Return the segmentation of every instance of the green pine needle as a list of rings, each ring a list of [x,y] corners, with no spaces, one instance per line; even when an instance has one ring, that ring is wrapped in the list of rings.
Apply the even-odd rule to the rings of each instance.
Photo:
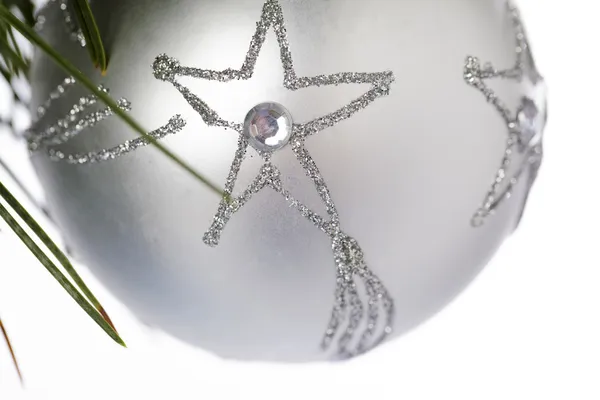
[[[8,41],[6,36],[0,35],[0,53],[6,62],[11,68],[14,73],[17,74],[21,73],[26,74],[28,70],[28,63],[23,58],[18,51],[11,46]],[[12,29],[8,29],[9,33]]]
[[[15,368],[21,382],[22,384],[23,382],[23,377],[15,354],[10,340],[7,332],[2,322],[1,317],[0,320],[0,332],[2,335],[5,341],[12,359]]]
[[[72,4],[84,38],[93,63],[100,70],[103,75],[106,73],[108,62],[101,36],[94,17],[89,4],[88,0],[75,0]]]
[[[116,332],[116,330],[110,318],[100,303],[86,285],[78,274],[66,255],[59,248],[43,229],[0,181],[0,195],[7,203],[44,244],[50,252],[59,262],[85,296],[98,311],[106,321]]]
[[[24,58],[17,41],[14,35],[12,28],[7,30],[13,47],[15,50],[17,54],[20,59],[24,60]]]
[[[88,315],[117,343],[125,347],[127,347],[110,322],[105,319],[101,312],[92,306],[87,300],[58,268],[18,222],[0,202],[0,216],[26,246],[30,251],[67,292]],[[45,245],[56,246],[48,237],[44,238],[44,234],[40,229],[34,231]],[[0,195],[8,204],[11,196],[6,196],[5,188],[0,182]],[[15,211],[20,215],[22,213],[31,218],[22,206],[19,204]]]

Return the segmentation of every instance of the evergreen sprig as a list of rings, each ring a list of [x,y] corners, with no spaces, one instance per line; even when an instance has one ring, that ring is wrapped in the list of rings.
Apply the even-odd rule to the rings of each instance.
[[[97,89],[97,85],[64,57],[58,53],[35,32],[34,27],[36,22],[34,1],[29,0],[0,0],[0,79],[4,79],[11,89],[14,101],[28,108],[27,100],[23,99],[12,83],[17,79],[28,79],[31,61],[22,50],[16,37],[17,31],[34,46],[43,52],[83,86],[91,91],[137,133],[147,138],[156,148],[202,183],[218,194],[223,195],[221,190],[146,133],[139,123],[121,110],[113,99]],[[103,307],[78,274],[69,259],[7,187],[0,180],[0,217],[36,258],[76,302],[113,340],[121,345],[125,345]],[[107,71],[109,59],[88,0],[71,0],[69,3],[86,43],[92,64],[104,75]],[[20,369],[5,327],[0,319],[0,335],[7,344],[17,372],[22,381]],[[0,119],[0,123],[14,130],[13,120],[10,116],[8,119]],[[8,176],[13,180],[18,179],[12,171],[8,170]],[[0,160],[0,167],[7,168],[7,164]]]

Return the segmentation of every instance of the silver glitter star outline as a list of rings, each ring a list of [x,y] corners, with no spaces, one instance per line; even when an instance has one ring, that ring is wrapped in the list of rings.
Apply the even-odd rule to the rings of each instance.
[[[392,331],[394,316],[394,302],[388,291],[377,276],[368,268],[362,251],[356,240],[342,231],[338,213],[328,188],[316,164],[304,146],[306,138],[351,117],[368,106],[378,98],[388,95],[394,79],[393,72],[359,73],[352,72],[308,77],[298,77],[294,69],[281,6],[277,0],[267,0],[264,4],[261,17],[242,66],[239,70],[229,69],[218,71],[180,66],[179,61],[164,54],[159,55],[153,64],[155,78],[172,83],[208,126],[216,126],[234,130],[240,135],[238,145],[224,189],[229,201],[222,200],[210,227],[202,239],[208,246],[216,246],[229,219],[257,193],[265,188],[270,188],[284,197],[289,204],[330,238],[337,271],[333,311],[321,344],[324,351],[329,349],[336,336],[342,331],[337,340],[337,357],[348,358],[365,352],[380,344]],[[371,88],[366,93],[334,112],[303,124],[294,124],[292,129],[291,148],[307,175],[313,182],[321,199],[325,205],[328,218],[324,218],[297,200],[283,185],[280,172],[271,162],[271,154],[258,152],[265,162],[254,180],[237,198],[232,195],[242,162],[249,146],[248,140],[244,137],[242,124],[223,119],[201,99],[176,81],[176,76],[185,76],[221,82],[250,79],[267,33],[272,28],[275,32],[280,49],[280,55],[284,70],[284,87],[290,90],[345,84],[370,84]],[[356,280],[358,276],[368,297],[366,311]],[[381,322],[381,312],[386,315]]]
[[[543,133],[547,117],[546,101],[545,97],[546,89],[544,79],[537,70],[522,20],[518,9],[511,1],[507,1],[507,8],[515,31],[516,43],[515,51],[517,58],[515,65],[507,69],[496,69],[490,62],[482,66],[479,59],[469,55],[466,60],[463,75],[466,83],[480,91],[486,99],[498,112],[506,124],[508,131],[508,137],[502,161],[492,184],[481,205],[472,218],[471,222],[474,227],[481,227],[487,218],[495,213],[499,206],[511,197],[515,187],[519,182],[524,172],[529,172],[529,178],[527,193],[529,193],[537,177],[543,158]],[[500,99],[493,90],[486,85],[485,81],[496,78],[522,82],[526,80],[533,90],[533,96],[523,96],[519,107],[514,115]],[[509,179],[509,168],[513,162],[515,152],[522,156],[523,160]],[[527,200],[526,196],[521,212],[524,208]]]
[[[94,111],[94,107],[98,104],[98,98],[92,94],[80,98],[62,118],[42,128],[42,121],[52,104],[65,96],[69,89],[75,85],[76,81],[73,77],[68,77],[51,92],[45,103],[39,106],[31,127],[26,133],[29,148],[30,152],[45,151],[52,161],[61,161],[70,164],[90,164],[114,159],[150,144],[149,140],[145,137],[140,137],[126,141],[114,147],[91,152],[70,154],[57,149],[56,146],[66,143],[88,129],[92,128],[113,115],[113,110],[107,107]],[[157,140],[179,132],[184,128],[185,122],[180,115],[176,115],[165,125],[147,134]],[[123,111],[130,111],[131,103],[122,97],[116,102]],[[108,89],[101,85],[97,88],[107,94]]]

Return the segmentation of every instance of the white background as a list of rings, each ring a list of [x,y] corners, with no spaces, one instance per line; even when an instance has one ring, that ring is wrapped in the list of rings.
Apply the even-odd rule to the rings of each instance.
[[[4,345],[0,341],[0,399],[172,399],[401,399],[520,400],[539,399],[600,400],[600,198],[597,187],[600,183],[600,131],[597,120],[600,113],[600,52],[596,40],[600,36],[599,7],[594,0],[521,0],[521,6],[540,68],[546,77],[550,90],[550,120],[546,135],[546,160],[519,231],[505,243],[495,259],[469,289],[434,319],[408,335],[357,360],[343,364],[291,365],[247,364],[227,363],[142,326],[83,268],[79,270],[111,314],[130,348],[122,350],[101,332],[15,239],[0,233],[0,313],[11,335],[25,376],[25,389],[21,388]],[[0,139],[1,155],[15,161],[19,157]]]

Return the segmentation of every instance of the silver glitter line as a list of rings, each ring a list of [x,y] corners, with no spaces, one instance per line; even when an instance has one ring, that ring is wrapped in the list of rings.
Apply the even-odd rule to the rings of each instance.
[[[205,123],[210,126],[222,127],[231,129],[239,133],[242,133],[242,124],[231,123],[219,117],[217,113],[210,109],[207,104],[198,97],[192,93],[186,88],[174,81],[174,85],[180,92],[195,111],[202,115]]]
[[[164,54],[158,55],[152,67],[156,78],[170,83],[174,86],[208,126],[216,126],[236,131],[240,136],[237,147],[225,185],[225,193],[233,198],[228,201],[221,200],[210,227],[203,236],[203,241],[210,246],[217,246],[228,221],[257,193],[266,188],[270,188],[284,197],[287,203],[330,238],[336,267],[336,283],[332,313],[322,341],[322,349],[327,350],[337,337],[337,358],[347,358],[362,354],[382,342],[391,333],[394,319],[394,303],[386,288],[367,266],[362,252],[356,240],[347,235],[341,230],[339,216],[330,192],[316,164],[304,146],[304,142],[309,136],[338,124],[366,108],[378,98],[388,95],[395,77],[392,72],[361,73],[347,72],[309,77],[296,77],[284,22],[283,12],[278,0],[266,0],[261,17],[242,66],[239,70],[229,69],[218,71],[181,66],[179,61]],[[232,194],[249,145],[243,131],[243,124],[225,120],[204,101],[177,82],[177,77],[182,76],[221,82],[250,79],[253,75],[255,66],[267,33],[272,27],[275,32],[280,49],[280,56],[284,71],[284,87],[289,90],[345,84],[370,84],[370,89],[358,98],[336,111],[303,124],[293,124],[291,142],[293,151],[306,174],[312,181],[326,209],[327,217],[323,217],[296,199],[283,185],[280,171],[271,162],[270,152],[258,152],[265,160],[257,176],[236,198]],[[367,301],[365,306],[358,289],[359,284],[363,286],[367,294]]]
[[[36,117],[32,124],[36,124],[43,117],[44,117],[48,109],[50,108],[54,101],[62,97],[71,87],[75,85],[76,81],[73,77],[66,77],[62,83],[58,85],[56,89],[51,92],[48,99],[41,105],[37,109]]]
[[[545,95],[534,99],[524,96],[521,100],[521,105],[514,115],[511,111],[484,81],[497,78],[521,82],[525,79],[538,91],[545,92],[545,84],[535,65],[523,24],[518,9],[511,1],[507,1],[507,8],[514,28],[516,44],[515,49],[516,58],[515,65],[508,69],[496,69],[490,62],[482,66],[478,58],[469,55],[466,60],[463,75],[466,83],[481,92],[489,103],[493,106],[502,118],[507,126],[508,136],[503,156],[495,177],[491,186],[487,193],[483,202],[473,217],[471,223],[475,228],[483,225],[487,217],[491,216],[504,202],[510,198],[523,173],[528,170],[531,177],[527,191],[531,189],[541,165],[543,151],[542,138],[546,117]],[[513,163],[514,154],[520,155],[524,159],[510,178],[509,169]]]
[[[74,164],[78,165],[96,163],[115,159],[143,147],[147,146],[151,143],[149,139],[145,137],[140,137],[127,141],[122,144],[109,149],[105,149],[97,152],[93,152],[72,154],[67,154],[61,151],[53,149],[48,150],[50,158],[55,161],[63,161],[69,164]],[[187,125],[180,115],[176,115],[164,126],[154,131],[148,133],[149,136],[157,140],[161,139],[169,135],[175,134],[179,132]]]
[[[91,109],[98,104],[98,98],[92,94],[81,97],[77,103],[71,107],[67,114],[56,122],[43,129],[39,127],[41,118],[45,116],[53,102],[65,96],[68,89],[76,83],[74,77],[68,77],[51,93],[45,103],[38,108],[38,117],[27,133],[28,145],[31,152],[44,150],[51,160],[75,165],[92,164],[112,160],[151,144],[151,140],[146,137],[138,137],[111,148],[83,153],[68,154],[53,147],[68,142],[81,133],[114,115],[114,111],[108,106],[93,112]],[[166,125],[148,133],[149,137],[159,140],[167,136],[179,133],[185,127],[185,122],[180,115],[175,115]],[[124,111],[130,111],[131,107],[130,102],[123,98],[117,101],[118,106]],[[100,85],[98,89],[108,94],[108,89]]]
[[[108,107],[85,114],[84,113],[97,104],[98,100],[96,96],[92,94],[80,98],[78,102],[69,110],[65,116],[42,131],[38,131],[36,126],[39,122],[35,124],[27,133],[30,150],[34,151],[42,147],[52,145],[58,145],[67,142],[85,130],[94,126],[113,115],[114,111]],[[116,102],[122,110],[129,111],[131,106],[129,102],[125,99],[120,99]],[[47,105],[56,93],[63,95],[66,91],[57,89],[51,94],[50,99],[46,103]],[[101,85],[97,88],[104,93],[108,93],[108,90]]]
[[[27,133],[29,144],[31,150],[36,150],[44,143],[49,141],[62,134],[82,119],[81,115],[90,108],[95,105],[97,100],[95,96],[91,95],[83,97],[68,111],[66,115],[44,129],[39,131],[38,125],[41,123],[38,121],[32,126]]]
[[[322,231],[328,233],[331,229],[331,222],[327,220],[295,198],[289,191],[281,187],[281,181],[276,181],[273,185],[274,190],[282,195],[288,203],[290,207],[294,209],[299,212],[301,216],[305,218]]]
[[[308,177],[312,180],[318,193],[326,207],[326,211],[330,218],[332,224],[339,224],[339,218],[337,210],[332,198],[329,190],[315,162],[306,149],[301,140],[297,140],[293,143],[292,148],[299,162],[306,172]]]
[[[364,316],[364,308],[355,284],[356,283],[352,282],[345,286],[348,295],[349,311],[349,321],[344,331],[338,340],[338,352],[341,357],[351,357],[354,352],[348,349],[354,337],[355,331],[359,328]]]
[[[59,126],[61,125],[49,127],[50,131],[54,133],[49,136],[43,135],[38,142],[32,143],[36,146],[42,145],[57,145],[65,143],[81,133],[88,128],[92,128],[101,122],[115,114],[111,108],[106,107],[98,111],[93,112],[74,120],[74,126]],[[120,99],[117,103],[123,111],[130,111],[130,104],[124,99]]]
[[[390,90],[390,86],[394,81],[394,75],[390,72],[378,73],[380,80],[373,83],[373,88],[366,93],[351,102],[347,105],[334,112],[306,123],[294,126],[299,136],[308,136],[334,126],[343,121],[352,117],[353,115],[367,107],[377,99],[388,95]],[[352,79],[343,83],[372,83],[368,81],[355,81]],[[338,83],[332,83],[337,85]]]
[[[322,347],[326,349],[330,346],[347,313],[348,301],[350,302],[350,321],[344,333],[338,340],[338,355],[342,358],[350,358],[368,351],[381,343],[392,331],[395,312],[393,300],[377,276],[370,271],[364,261],[364,256],[356,240],[340,232],[332,237],[332,247],[336,256],[336,263],[338,267],[337,276],[336,301],[327,330],[322,342]],[[360,310],[357,304],[351,304],[356,301],[355,292],[356,285],[353,279],[354,274],[360,276],[369,296],[366,326],[357,344],[353,350],[349,350],[347,346],[353,339],[356,327],[361,322],[356,319],[362,319],[362,306]],[[380,321],[380,309],[384,312],[386,317],[380,334],[375,337]]]

